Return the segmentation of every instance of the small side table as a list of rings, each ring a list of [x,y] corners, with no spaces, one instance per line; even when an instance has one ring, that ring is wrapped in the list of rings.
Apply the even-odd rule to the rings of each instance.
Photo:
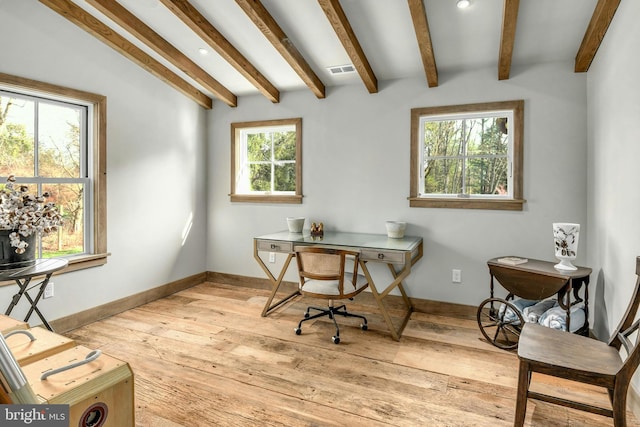
[[[34,311],[48,330],[53,331],[53,329],[48,322],[37,306],[43,295],[50,278],[53,273],[66,267],[68,263],[67,259],[55,258],[44,258],[35,260],[35,264],[28,266],[24,266],[10,269],[0,270],[0,281],[7,281],[14,280],[17,284],[19,288],[18,292],[13,297],[5,313],[8,316],[23,296],[28,300],[30,307],[24,319],[27,323]],[[38,283],[31,285],[32,278],[42,276],[45,277]],[[35,288],[39,290],[33,299],[28,291]]]
[[[491,274],[490,289],[491,298],[494,293],[494,277],[508,291],[510,296],[517,296],[525,299],[540,300],[556,295],[558,303],[566,312],[566,330],[570,331],[570,306],[584,301],[585,325],[577,332],[588,336],[589,326],[589,298],[588,291],[589,279],[592,269],[587,267],[579,267],[575,270],[561,270],[554,268],[555,262],[551,262],[532,259],[525,263],[516,265],[501,264],[496,257],[487,262]],[[584,288],[584,299],[579,296],[580,288]]]

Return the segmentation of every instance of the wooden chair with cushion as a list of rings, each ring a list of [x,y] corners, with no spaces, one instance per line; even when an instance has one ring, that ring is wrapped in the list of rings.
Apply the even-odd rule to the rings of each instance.
[[[333,320],[337,332],[331,339],[337,345],[340,341],[339,328],[334,316],[356,317],[362,319],[361,330],[367,330],[367,319],[363,316],[347,312],[345,304],[335,307],[333,302],[337,300],[351,299],[368,287],[368,281],[364,275],[358,274],[359,262],[359,256],[358,252],[346,250],[317,247],[299,246],[294,249],[297,261],[300,282],[299,286],[301,294],[315,298],[328,299],[328,308],[308,307],[303,318],[295,330],[296,334],[300,336],[302,323],[319,317],[326,316]],[[315,310],[320,312],[311,316],[309,310]],[[351,271],[346,271],[347,266],[352,265]]]
[[[614,418],[614,426],[626,426],[626,397],[631,378],[636,370],[640,357],[640,353],[637,334],[632,340],[631,335],[639,329],[640,320],[635,320],[640,300],[640,257],[636,258],[636,271],[637,279],[630,303],[620,323],[612,334],[608,343],[531,323],[525,323],[520,336],[518,348],[519,370],[516,412],[514,426],[522,426],[525,418],[527,402],[527,397]],[[603,387],[607,389],[611,403],[611,409],[530,391],[531,376],[534,372]]]

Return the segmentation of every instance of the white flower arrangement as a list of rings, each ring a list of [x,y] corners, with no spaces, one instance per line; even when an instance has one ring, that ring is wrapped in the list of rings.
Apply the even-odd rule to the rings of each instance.
[[[13,231],[9,236],[11,246],[16,248],[15,253],[20,254],[24,253],[29,244],[21,238],[37,233],[44,235],[57,231],[63,224],[63,218],[54,202],[45,202],[50,195],[46,192],[39,196],[27,193],[29,188],[25,185],[15,184],[16,178],[12,175],[8,177],[4,188],[0,190],[0,229]]]

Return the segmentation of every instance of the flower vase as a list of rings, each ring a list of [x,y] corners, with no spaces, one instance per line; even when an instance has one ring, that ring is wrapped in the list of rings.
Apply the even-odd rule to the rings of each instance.
[[[13,269],[11,268],[23,267],[36,264],[35,263],[36,234],[32,234],[27,237],[21,236],[21,239],[27,243],[28,245],[23,253],[16,253],[16,248],[11,246],[9,235],[15,230],[0,230],[0,270]]]
[[[570,223],[553,223],[553,230],[555,250],[555,257],[561,262],[553,266],[560,270],[577,270],[577,268],[570,262],[576,258],[578,245],[580,224]]]

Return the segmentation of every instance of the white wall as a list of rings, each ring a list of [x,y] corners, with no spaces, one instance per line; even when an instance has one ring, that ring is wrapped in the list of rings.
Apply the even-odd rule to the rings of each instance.
[[[0,31],[4,44],[0,71],[106,95],[108,99],[108,181],[109,261],[106,266],[56,277],[56,296],[42,303],[51,320],[206,270],[264,278],[264,274],[252,257],[252,237],[285,228],[285,216],[300,215],[323,221],[329,229],[384,233],[384,220],[393,219],[409,221],[408,233],[425,238],[425,254],[406,283],[409,294],[414,297],[475,305],[488,296],[487,258],[510,254],[553,260],[552,221],[586,222],[586,75],[573,73],[573,64],[546,64],[512,70],[511,80],[498,81],[495,68],[440,76],[440,87],[429,89],[423,79],[381,82],[379,94],[370,95],[362,85],[327,89],[327,99],[317,100],[309,90],[282,94],[280,104],[272,104],[261,96],[240,98],[237,109],[218,102],[210,113],[36,1],[0,0],[3,22]],[[525,99],[524,179],[525,211],[519,212],[408,208],[410,108],[417,107],[506,100]],[[230,122],[291,117],[303,117],[304,201],[300,206],[230,203]],[[184,247],[180,247],[180,234],[191,211],[195,216],[191,236]],[[463,284],[451,284],[452,268],[462,269]],[[0,288],[0,300],[8,300],[15,287]],[[588,245],[589,232],[581,234],[581,249]],[[585,251],[579,249],[578,263],[584,263]]]
[[[206,205],[205,201],[206,112],[195,103],[59,15],[36,1],[0,0],[2,55],[0,62],[0,72],[83,90],[107,96],[107,175],[108,249],[111,253],[107,265],[55,277],[55,297],[42,301],[40,307],[50,320],[65,316],[205,271],[205,253]],[[17,288],[13,286],[0,287],[0,304],[7,304]],[[190,214],[194,222],[191,234],[183,247],[181,235]],[[12,314],[21,316],[25,309],[24,300]],[[30,324],[39,325],[38,318],[33,316]]]
[[[494,68],[440,77],[440,87],[429,89],[424,79],[381,82],[379,94],[369,94],[363,85],[327,89],[327,99],[317,100],[309,90],[284,94],[275,106],[261,96],[241,98],[236,109],[224,107],[211,110],[209,120],[209,193],[208,270],[264,278],[264,273],[252,257],[254,236],[286,229],[285,216],[305,216],[312,221],[323,221],[326,228],[359,232],[385,233],[384,220],[404,220],[408,222],[407,234],[423,236],[425,244],[425,255],[406,282],[408,295],[426,299],[476,305],[489,295],[489,279],[486,260],[492,257],[511,254],[553,261],[552,223],[557,220],[586,224],[586,75],[574,73],[572,63],[533,66],[513,70],[511,79],[499,82]],[[527,201],[523,212],[408,208],[409,182],[410,108],[506,100],[525,99],[524,176],[524,194]],[[285,118],[303,117],[303,202],[299,205],[230,203],[230,122]],[[589,233],[582,232],[577,263],[584,263]],[[451,284],[451,272],[454,268],[462,270],[462,284]],[[287,278],[296,280],[291,270]]]
[[[638,188],[638,160],[640,156],[640,84],[637,71],[640,66],[640,28],[634,18],[640,15],[640,2],[627,2],[620,4],[612,23],[588,73],[588,79],[589,191],[588,215],[590,240],[587,263],[595,269],[591,279],[596,283],[595,295],[596,319],[594,330],[600,338],[606,339],[612,329],[616,327],[627,306],[635,281],[635,258],[640,255],[640,194]]]

